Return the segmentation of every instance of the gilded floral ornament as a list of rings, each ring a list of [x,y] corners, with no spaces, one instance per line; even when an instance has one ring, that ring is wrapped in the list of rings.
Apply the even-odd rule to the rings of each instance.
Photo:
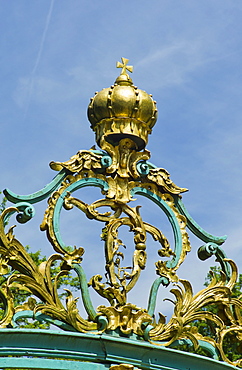
[[[0,327],[16,327],[22,318],[48,322],[64,330],[98,334],[103,333],[145,340],[157,345],[173,347],[181,343],[196,350],[202,347],[203,353],[242,368],[241,351],[237,344],[238,359],[234,360],[225,350],[225,344],[232,338],[231,342],[240,343],[242,336],[242,298],[233,298],[232,290],[236,283],[238,273],[235,263],[227,259],[221,247],[226,238],[213,236],[201,228],[190,216],[182,201],[181,194],[188,190],[173,183],[168,172],[149,163],[150,153],[145,147],[157,118],[156,104],[150,95],[134,86],[128,72],[133,71],[124,57],[118,65],[122,72],[112,86],[96,94],[89,104],[88,116],[96,136],[96,140],[101,149],[82,150],[65,162],[50,162],[51,168],[59,173],[44,189],[23,197],[5,189],[5,197],[15,205],[4,210],[0,218],[0,262],[2,314],[0,318]],[[60,218],[62,212],[70,212],[76,208],[87,219],[96,221],[100,226],[105,262],[105,275],[98,271],[88,279],[82,265],[87,253],[84,246],[67,246],[62,237]],[[14,213],[19,223],[27,223],[35,214],[33,205],[48,198],[48,204],[40,228],[45,232],[56,253],[37,266],[25,248],[14,236],[14,225],[5,231]],[[209,286],[194,295],[190,282],[179,277],[178,270],[191,249],[188,229],[204,243],[197,253],[201,260],[215,256],[221,268],[220,276],[214,276]],[[157,276],[150,288],[147,308],[140,308],[129,302],[129,292],[139,284],[149,256],[149,234],[156,243],[157,259],[154,266]],[[172,241],[157,227],[147,222],[141,205],[144,196],[166,215],[173,234]],[[83,318],[80,314],[76,298],[67,286],[65,303],[61,297],[58,285],[63,276],[67,276],[71,270],[76,274],[80,288],[81,299],[88,318]],[[174,296],[174,311],[169,322],[161,312],[157,323],[155,317],[158,292],[162,286],[165,290],[170,284],[174,284],[170,291]],[[100,188],[100,198],[89,204],[80,199],[74,192],[84,188]],[[95,310],[90,293],[91,289],[107,301]],[[17,288],[26,293],[26,302],[16,304],[13,296]],[[111,370],[130,370],[132,365],[122,364],[111,366]],[[122,238],[127,228],[133,240],[126,245]],[[57,264],[59,268],[54,277],[52,271]],[[138,197],[140,204],[132,203]]]
[[[158,168],[154,168],[149,171],[149,172],[147,176],[148,180],[156,184],[160,187],[164,189],[164,190],[173,194],[180,194],[180,193],[188,191],[188,189],[184,188],[180,188],[180,187],[174,184],[170,178],[170,174],[164,169]]]
[[[83,150],[81,151],[80,151],[75,155],[71,157],[68,161],[62,163],[60,162],[52,162],[50,163],[50,167],[54,170],[59,171],[63,168],[67,169],[68,170],[73,173],[78,172],[82,170],[86,170],[101,169],[102,167],[101,161],[102,155],[98,154],[97,155],[94,151],[88,150]]]
[[[100,306],[98,307],[98,311],[105,315],[108,320],[108,324],[107,329],[112,330],[120,329],[121,333],[128,335],[133,333],[143,337],[145,326],[142,324],[152,324],[152,319],[145,310],[143,310],[131,304],[127,304],[120,308]]]

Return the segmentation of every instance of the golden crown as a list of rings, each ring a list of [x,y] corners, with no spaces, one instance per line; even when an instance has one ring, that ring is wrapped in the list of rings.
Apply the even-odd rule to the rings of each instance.
[[[157,119],[157,112],[156,103],[149,94],[133,85],[131,77],[127,74],[127,70],[132,73],[133,67],[127,65],[128,59],[122,57],[122,63],[117,62],[117,68],[122,68],[121,73],[111,87],[105,88],[99,92],[92,98],[88,107],[88,117],[92,128],[96,135],[96,139],[98,146],[102,137],[107,141],[114,145],[118,144],[121,139],[129,137],[136,143],[138,150],[144,149],[148,141],[148,134],[150,134]]]

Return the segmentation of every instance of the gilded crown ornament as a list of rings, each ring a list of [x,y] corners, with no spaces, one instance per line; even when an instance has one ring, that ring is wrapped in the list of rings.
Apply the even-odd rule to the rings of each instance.
[[[3,211],[0,220],[0,272],[2,279],[0,294],[3,309],[0,324],[1,328],[16,327],[22,318],[48,322],[66,331],[99,335],[103,333],[114,338],[120,337],[169,348],[182,345],[196,351],[200,349],[205,355],[241,368],[242,362],[239,344],[242,336],[241,298],[234,298],[232,290],[236,282],[238,273],[235,263],[227,258],[221,246],[226,240],[226,236],[218,237],[208,233],[199,226],[187,211],[182,200],[182,193],[188,190],[173,183],[167,170],[157,167],[150,162],[150,152],[145,148],[148,137],[157,119],[156,105],[151,96],[135,87],[127,71],[132,72],[132,67],[127,65],[129,60],[122,57],[122,63],[118,62],[116,66],[122,70],[114,85],[96,94],[89,104],[88,116],[101,150],[82,150],[65,162],[51,162],[50,167],[58,173],[51,182],[41,190],[29,195],[18,195],[7,189],[3,193],[13,205]],[[64,212],[70,212],[74,208],[78,209],[81,215],[100,224],[101,244],[104,248],[105,264],[105,277],[98,272],[92,277],[83,269],[82,262],[89,251],[82,247],[71,246],[63,241],[59,216]],[[55,253],[39,266],[36,265],[26,249],[15,237],[11,217],[17,213],[17,222],[25,224],[35,215],[34,204],[48,198],[48,203],[40,228],[46,233]],[[189,229],[202,243],[197,256],[202,260],[215,257],[221,272],[219,276],[214,276],[209,285],[194,295],[190,282],[179,277],[178,270],[190,251]],[[157,246],[157,260],[154,267],[157,276],[150,287],[147,307],[139,308],[135,303],[129,303],[129,293],[139,282],[139,277],[146,268],[148,235],[152,237]],[[142,203],[142,197],[146,198],[166,215],[174,236],[171,242],[160,229],[146,221],[141,206],[132,206],[135,198]],[[82,301],[88,317],[82,317],[78,309],[77,298],[67,289],[65,304],[61,299],[58,290],[59,279],[71,271],[75,273],[79,283]],[[163,303],[158,301],[158,289],[169,289],[174,296],[174,311],[169,321],[161,312]],[[100,198],[89,205],[73,193],[85,187],[96,187],[100,189]],[[128,226],[133,238],[133,244],[126,247],[120,236],[120,231]],[[14,298],[16,287],[30,296],[24,303],[16,305]],[[107,303],[94,308],[90,293],[91,288]],[[235,360],[226,350],[227,342],[238,355]],[[126,251],[132,251],[132,262],[127,262]],[[53,277],[51,272],[58,263],[59,272]],[[114,368],[126,368],[132,365],[122,364]],[[157,305],[160,319],[155,319]],[[93,258],[96,252],[91,251]]]
[[[103,139],[115,145],[123,138],[131,138],[136,144],[139,151],[146,146],[148,139],[148,134],[150,134],[157,119],[157,114],[156,103],[149,94],[133,85],[133,81],[127,73],[127,70],[132,73],[133,69],[132,65],[127,67],[128,59],[122,57],[122,63],[117,62],[117,68],[122,68],[121,73],[116,80],[114,84],[110,88],[106,88],[99,92],[92,98],[88,108],[88,116],[91,126],[95,133],[98,145],[102,146],[102,139]]]

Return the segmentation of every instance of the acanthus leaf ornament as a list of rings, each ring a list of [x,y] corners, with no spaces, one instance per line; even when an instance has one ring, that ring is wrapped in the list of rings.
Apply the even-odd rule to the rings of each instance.
[[[164,190],[173,194],[179,194],[188,191],[188,189],[184,188],[180,188],[180,187],[174,184],[170,178],[170,174],[165,169],[159,168],[151,168],[147,176],[148,180],[158,185],[159,187],[164,188]]]

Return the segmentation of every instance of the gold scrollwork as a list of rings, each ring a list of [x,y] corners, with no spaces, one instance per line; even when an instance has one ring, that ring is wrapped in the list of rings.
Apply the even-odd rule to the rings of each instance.
[[[231,260],[227,260],[231,267],[232,272],[230,280],[227,282],[225,275],[221,272],[220,278],[214,277],[208,287],[193,295],[191,284],[186,280],[179,279],[179,284],[171,291],[176,298],[174,312],[169,322],[165,323],[164,316],[154,327],[149,333],[150,341],[155,344],[161,343],[167,347],[179,339],[189,339],[192,343],[195,350],[198,349],[201,340],[210,344],[218,351],[223,361],[227,362],[235,366],[241,367],[242,363],[240,357],[237,361],[233,361],[228,358],[228,353],[225,353],[224,347],[226,340],[226,336],[232,335],[233,339],[239,344],[242,336],[242,321],[241,316],[242,304],[241,299],[236,298],[232,298],[232,290],[236,282],[238,273],[235,263]],[[206,336],[203,334],[204,326],[208,327],[208,330],[212,330],[213,336]],[[237,348],[239,354],[241,346]]]
[[[168,241],[159,229],[143,221],[140,215],[139,206],[133,208],[124,203],[119,203],[113,199],[101,199],[89,205],[79,199],[72,197],[70,193],[66,191],[66,195],[63,199],[63,193],[69,185],[76,181],[82,179],[83,171],[75,176],[68,176],[68,181],[64,181],[60,189],[52,195],[49,201],[49,206],[46,212],[42,226],[42,230],[46,230],[49,238],[56,251],[69,257],[70,263],[75,259],[81,261],[81,257],[85,251],[82,247],[71,252],[65,252],[56,237],[54,227],[54,211],[56,203],[59,197],[62,197],[64,208],[69,209],[76,207],[86,214],[88,218],[106,223],[101,236],[105,244],[106,268],[108,280],[108,287],[102,282],[102,278],[99,274],[92,277],[89,283],[99,294],[107,299],[111,305],[122,306],[126,304],[127,294],[136,284],[141,272],[145,268],[146,262],[146,233],[150,233],[154,240],[159,242],[161,246],[157,253],[162,257],[168,257],[175,256],[175,252],[171,249]],[[179,260],[177,264],[174,268],[168,268],[165,262],[159,260],[156,264],[158,274],[162,276],[166,276],[172,281],[177,281],[177,277],[175,271],[183,261],[187,252],[190,250],[190,246],[187,234],[185,230],[186,222],[185,218],[179,214],[174,204],[174,200],[170,194],[160,194],[157,189],[156,192],[169,206],[173,211],[181,231],[183,245]],[[121,263],[124,256],[122,249],[125,247],[118,235],[118,231],[121,226],[128,226],[130,230],[134,235],[134,241],[135,249],[133,255],[133,266],[122,267]],[[111,209],[103,213],[99,211],[103,207]]]
[[[137,151],[137,145],[132,139],[128,138],[121,139],[118,145],[114,146],[107,141],[103,137],[100,144],[101,148],[109,153],[112,158],[112,165],[107,168],[107,173],[116,173],[122,178],[131,178],[135,179],[141,177],[137,170],[136,166],[139,161],[144,160],[148,160],[150,157],[150,153],[147,149],[141,152]]]
[[[127,335],[128,334],[134,333],[141,336],[144,335],[144,330],[142,325],[152,323],[153,319],[151,317],[146,311],[139,308],[132,304],[128,304],[119,308],[111,307],[99,306],[97,311],[103,314],[108,317],[108,325],[107,329],[112,330],[119,328],[122,333]]]
[[[166,169],[160,168],[153,168],[155,169],[150,169],[149,174],[148,172],[147,178],[149,181],[154,183],[159,187],[160,187],[165,190],[163,191],[169,192],[173,194],[180,194],[180,193],[188,191],[188,189],[184,188],[182,188],[173,183],[171,179],[170,180],[170,175]]]
[[[41,312],[49,315],[51,318],[59,320],[70,325],[78,331],[85,332],[92,330],[97,330],[97,324],[84,319],[79,315],[76,306],[76,299],[74,299],[70,291],[66,300],[66,308],[62,303],[57,291],[58,287],[58,280],[62,275],[66,275],[69,271],[61,270],[52,280],[51,275],[51,269],[55,261],[60,260],[65,267],[67,263],[64,256],[57,254],[50,256],[47,261],[38,266],[36,265],[31,257],[23,246],[15,237],[13,233],[13,226],[5,235],[3,219],[5,215],[12,212],[14,209],[13,207],[5,210],[0,219],[0,252],[2,257],[2,261],[7,261],[8,265],[16,272],[10,275],[0,291],[0,298],[3,302],[5,306],[5,312],[0,323],[0,327],[5,327],[10,324],[15,313],[31,308],[34,313]],[[17,288],[21,290],[33,294],[38,300],[38,302],[32,298],[23,304],[16,307],[14,307],[12,291]],[[3,272],[3,266],[0,267]]]
[[[72,156],[68,161],[64,162],[53,162],[53,160],[50,164],[51,169],[56,170],[54,171],[59,171],[63,168],[65,168],[73,173],[79,172],[83,170],[95,170],[103,168],[100,161],[102,157],[102,155],[94,153],[93,151],[89,150],[80,150],[82,151],[78,151],[76,155]]]

